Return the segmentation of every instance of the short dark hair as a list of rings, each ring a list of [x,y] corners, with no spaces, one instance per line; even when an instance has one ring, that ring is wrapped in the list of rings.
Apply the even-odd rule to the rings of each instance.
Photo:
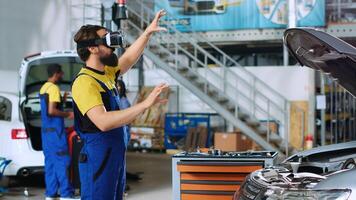
[[[47,69],[48,75],[48,77],[51,77],[56,73],[64,72],[62,70],[62,66],[58,64],[54,63],[56,64],[50,64]]]
[[[98,34],[97,35],[97,31],[103,29],[107,30],[105,27],[97,25],[83,25],[74,36],[74,41],[77,43],[84,40],[95,39],[100,38]],[[89,58],[90,54],[90,52],[87,47],[84,47],[78,48],[78,44],[77,47],[77,52],[81,60],[85,62]]]

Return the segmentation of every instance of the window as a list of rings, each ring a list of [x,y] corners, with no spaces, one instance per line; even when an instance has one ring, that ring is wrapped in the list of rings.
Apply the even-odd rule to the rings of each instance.
[[[26,89],[25,93],[30,96],[33,95],[37,97],[39,91],[42,86],[48,79],[47,68],[50,64],[57,64],[61,65],[64,73],[63,79],[59,85],[62,91],[69,91],[70,89],[72,80],[74,79],[80,70],[85,64],[77,57],[54,57],[52,58],[44,58],[35,60],[29,63],[29,71],[26,78]]]
[[[0,121],[11,121],[12,107],[11,101],[4,97],[0,96]]]

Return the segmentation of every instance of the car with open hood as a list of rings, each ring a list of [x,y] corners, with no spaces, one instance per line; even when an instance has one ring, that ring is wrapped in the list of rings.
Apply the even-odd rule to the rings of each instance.
[[[349,142],[347,143],[337,144],[320,147],[298,153],[288,158],[279,165],[255,171],[248,176],[234,196],[234,200],[257,199],[275,200],[290,199],[328,199],[349,200],[356,199],[356,171],[355,167],[356,149],[356,142]],[[332,36],[324,32],[309,28],[294,28],[292,29],[287,29],[284,34],[284,42],[292,56],[302,65],[328,74],[350,93],[354,96],[356,95],[356,48],[340,39]]]
[[[356,141],[344,143],[324,146],[300,152],[289,157],[278,165],[255,171],[248,175],[238,191],[236,192],[234,200],[249,199],[247,200],[258,199],[264,199],[275,200],[303,198],[306,199],[348,199],[351,194],[356,196],[356,192],[352,193],[352,188],[356,189],[356,184],[354,180],[348,178],[344,179],[339,177],[348,177],[343,174],[356,178],[355,159],[356,161]],[[332,180],[338,181],[333,183]],[[331,188],[332,191],[327,191]]]

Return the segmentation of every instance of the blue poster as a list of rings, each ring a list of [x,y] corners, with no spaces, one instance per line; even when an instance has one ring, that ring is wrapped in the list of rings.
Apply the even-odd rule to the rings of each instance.
[[[174,23],[178,29],[182,31],[213,31],[226,30],[249,29],[272,28],[286,28],[288,19],[287,12],[287,0],[155,0],[155,10],[164,9],[173,17],[166,17],[164,22]],[[310,26],[316,27],[325,26],[325,0],[296,0],[296,4],[297,26],[303,27]]]

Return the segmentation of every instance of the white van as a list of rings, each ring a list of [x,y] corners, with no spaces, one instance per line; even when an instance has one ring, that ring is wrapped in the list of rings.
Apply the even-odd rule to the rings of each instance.
[[[7,176],[27,176],[44,172],[44,158],[42,150],[40,104],[38,94],[41,87],[47,80],[47,66],[54,63],[60,64],[64,73],[63,81],[60,84],[61,92],[70,91],[72,81],[78,73],[84,63],[80,60],[75,51],[51,51],[35,54],[27,57],[23,59],[20,70],[19,85],[19,90],[18,94],[4,92],[0,94],[0,157],[4,157],[13,160],[6,169],[4,175]],[[65,110],[72,109],[72,103],[70,97],[64,105]],[[73,121],[65,119],[66,128],[73,125]]]

